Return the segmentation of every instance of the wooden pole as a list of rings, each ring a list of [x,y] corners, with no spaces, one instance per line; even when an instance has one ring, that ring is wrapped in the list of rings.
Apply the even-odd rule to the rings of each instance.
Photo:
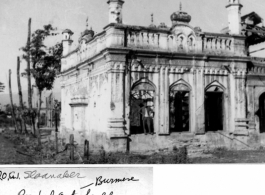
[[[22,115],[22,112],[24,108],[23,99],[22,90],[20,78],[20,59],[21,58],[17,57],[17,79],[18,87],[19,103],[20,109],[19,113],[21,122],[21,132],[23,133],[27,133],[26,125],[24,119]]]
[[[74,161],[74,135],[72,134],[71,133],[69,141],[70,147],[70,160]]]
[[[89,158],[89,141],[87,140],[85,140],[84,149],[84,157],[87,157],[87,161]]]
[[[58,153],[58,133],[57,120],[57,110],[55,110],[55,135],[56,149],[56,153]]]
[[[28,103],[29,109],[32,109],[32,95],[31,82],[30,65],[30,50],[31,34],[31,18],[29,18],[28,25],[28,29],[27,46],[27,71],[28,87]]]
[[[30,111],[32,111],[32,89],[31,82],[30,65],[30,50],[31,34],[31,18],[29,18],[28,23],[28,29],[27,46],[26,44],[27,50],[27,72],[28,88],[28,106]],[[29,116],[31,121],[31,126],[32,134],[35,135],[36,135],[35,122],[34,116]]]
[[[37,133],[38,131],[37,135],[38,139],[38,144],[41,145],[41,132],[39,122],[40,124],[40,118],[41,106],[42,102],[41,101],[42,91],[38,89],[38,99],[39,97],[38,103],[37,118]]]
[[[17,133],[17,126],[15,113],[13,104],[12,93],[11,79],[11,75],[12,73],[10,68],[9,71],[9,88],[10,100],[11,108],[12,116],[14,123],[15,129],[15,133]]]

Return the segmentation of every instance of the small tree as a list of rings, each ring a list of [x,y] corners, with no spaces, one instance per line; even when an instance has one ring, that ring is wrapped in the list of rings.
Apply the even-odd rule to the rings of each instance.
[[[54,31],[55,29],[50,24],[44,26],[43,29],[38,29],[32,34],[32,38],[30,43],[30,47],[23,48],[23,51],[28,52],[29,49],[32,66],[31,73],[35,81],[35,84],[38,91],[38,103],[37,118],[39,121],[42,101],[41,102],[42,95],[43,90],[52,90],[54,82],[57,75],[60,71],[61,64],[61,60],[63,48],[61,43],[56,43],[54,46],[48,47],[44,44],[45,39],[48,37],[55,34]],[[40,145],[40,133],[38,128],[38,139]]]

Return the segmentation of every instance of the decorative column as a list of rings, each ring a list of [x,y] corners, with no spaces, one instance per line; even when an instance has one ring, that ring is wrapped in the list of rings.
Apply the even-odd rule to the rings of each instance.
[[[246,90],[245,86],[246,72],[244,69],[238,70],[234,72],[235,80],[235,109],[236,107],[235,117],[234,121],[235,121],[234,131],[234,135],[248,135],[248,127],[249,119],[247,119],[246,112]]]
[[[202,68],[197,68],[196,70],[195,68],[194,83],[194,88],[196,96],[195,99],[195,119],[196,123],[195,127],[196,131],[196,134],[204,134],[205,132],[205,111],[204,104],[205,96],[204,73],[204,69]],[[203,62],[206,63],[208,62]]]
[[[111,110],[110,115],[108,121],[108,130],[110,138],[121,138],[125,137],[125,124],[124,101],[124,87],[125,83],[123,82],[124,80],[124,69],[123,62],[115,62],[115,63],[112,67],[109,74],[108,75],[108,80],[110,84],[111,93],[110,96],[110,108]]]

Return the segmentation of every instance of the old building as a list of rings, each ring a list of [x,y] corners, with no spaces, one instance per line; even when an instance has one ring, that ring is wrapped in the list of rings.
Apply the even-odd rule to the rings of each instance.
[[[219,33],[204,32],[198,27],[189,26],[192,17],[181,9],[171,15],[172,26],[168,27],[164,24],[155,27],[153,23],[149,26],[133,26],[122,23],[122,7],[127,5],[121,0],[109,0],[109,23],[99,34],[94,34],[93,30],[86,29],[81,35],[78,48],[72,48],[71,36],[73,32],[68,29],[63,32],[63,38],[64,56],[62,60],[61,79],[61,97],[62,103],[61,126],[61,134],[67,141],[70,134],[74,134],[77,141],[82,144],[86,138],[90,143],[90,147],[94,150],[103,149],[107,151],[142,151],[164,149],[169,149],[186,145],[196,150],[203,147],[256,148],[265,144],[265,68],[264,59],[252,58],[249,54],[249,46],[265,41],[265,29],[262,24],[262,18],[254,12],[241,17],[241,10],[242,6],[238,0],[229,0],[226,7],[228,16],[228,26]]]

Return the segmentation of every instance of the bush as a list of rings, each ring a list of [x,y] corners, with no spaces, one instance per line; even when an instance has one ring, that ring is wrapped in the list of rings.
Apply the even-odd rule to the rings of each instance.
[[[188,147],[180,147],[182,148],[177,148],[173,151],[175,151],[174,162],[177,164],[184,164],[189,163],[187,148]]]
[[[213,149],[213,153],[217,153],[229,151],[228,150],[226,147],[217,147]]]
[[[13,126],[13,122],[12,118],[8,118],[1,116],[0,117],[0,123],[2,127]]]

